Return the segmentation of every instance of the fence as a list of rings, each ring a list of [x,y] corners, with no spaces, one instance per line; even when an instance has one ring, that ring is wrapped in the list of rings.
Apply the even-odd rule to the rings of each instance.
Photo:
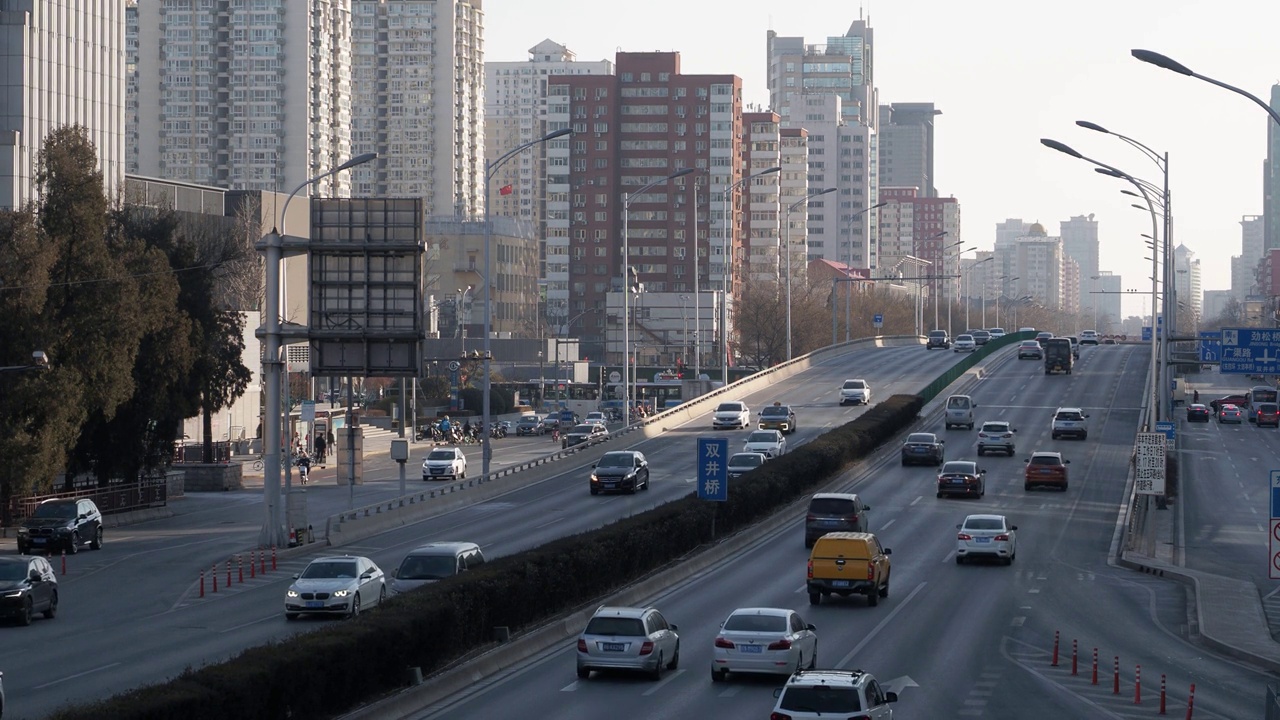
[[[933,381],[919,393],[927,403],[934,399],[938,394],[980,361],[985,359],[997,350],[1028,339],[1034,339],[1035,332],[1019,332],[1008,334],[987,342]]]
[[[192,464],[203,463],[203,443],[186,443],[175,446],[173,460],[173,464]],[[229,441],[217,441],[212,443],[213,447],[213,462],[219,464],[226,464],[230,462],[232,445]]]
[[[11,499],[6,513],[10,522],[18,522],[30,516],[36,505],[46,500],[60,498],[85,498],[93,500],[103,514],[107,515],[154,507],[165,507],[168,495],[166,478],[162,477],[109,486],[105,488],[95,487],[38,496],[30,496]]]

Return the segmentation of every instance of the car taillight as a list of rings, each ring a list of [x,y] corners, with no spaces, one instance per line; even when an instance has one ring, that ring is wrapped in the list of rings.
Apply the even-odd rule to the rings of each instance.
[[[1002,437],[1007,439],[1012,437],[1012,433],[1007,433],[1002,436]]]
[[[806,521],[809,522],[816,520],[818,518],[813,514],[811,513],[806,515]]]
[[[783,713],[776,712],[772,712],[770,716],[770,720],[792,720],[791,716]]]
[[[994,539],[996,541],[1008,541],[1010,537],[1006,534],[997,534]]]
[[[853,524],[857,524],[859,520],[859,515],[855,513],[851,515],[846,518],[847,522]]]
[[[577,642],[577,647],[578,651],[584,653],[588,652],[588,647],[586,641],[583,639],[579,639]]]
[[[781,639],[768,644],[767,649],[772,650],[786,650],[790,649],[792,644],[789,639]]]
[[[988,437],[988,435],[982,432],[978,432],[978,436],[980,439],[984,439]]]
[[[813,563],[811,559],[807,564],[807,578],[811,580],[814,577],[813,572]]]
[[[715,647],[719,648],[728,649],[733,649],[735,646],[733,642],[723,637],[717,637],[714,643]]]
[[[957,539],[963,541],[967,541],[972,540],[972,536],[968,534],[964,533],[960,533],[957,535]]]
[[[643,656],[651,653],[654,647],[654,643],[651,641],[645,641],[642,645],[640,650],[639,655]]]
[[[875,580],[875,572],[876,570],[874,562],[868,562],[867,565],[867,576],[866,576],[868,580]]]

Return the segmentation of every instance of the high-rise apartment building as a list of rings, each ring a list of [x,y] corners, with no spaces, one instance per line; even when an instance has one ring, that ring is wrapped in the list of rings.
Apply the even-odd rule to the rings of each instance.
[[[625,267],[634,267],[647,292],[691,293],[696,289],[703,294],[719,291],[727,264],[723,246],[727,243],[732,261],[728,301],[731,305],[744,279],[743,217],[759,184],[777,183],[776,178],[756,180],[726,197],[726,191],[742,178],[743,132],[741,79],[732,75],[682,75],[678,52],[621,52],[616,55],[616,75],[566,75],[548,77],[547,132],[570,127],[574,132],[568,142],[547,148],[547,307],[564,304],[563,332],[580,338],[587,357],[602,357],[607,329],[620,328],[622,317],[606,313],[608,292],[624,288]],[[622,196],[686,167],[704,171],[662,183],[629,199],[628,258],[622,259]],[[617,365],[622,359],[620,343],[606,360]],[[701,309],[714,306],[708,297],[696,303]],[[699,228],[697,218],[707,217],[707,226]]]
[[[483,15],[480,0],[344,0],[352,6],[351,55],[352,66],[351,153],[379,152],[378,162],[352,169],[353,188],[362,195],[423,198],[426,216],[478,219],[484,212],[483,184],[485,161]]]
[[[1267,154],[1264,162],[1263,203],[1263,216],[1265,220],[1264,243],[1267,250],[1280,247],[1280,127],[1268,117],[1266,121],[1266,132]],[[1269,105],[1272,110],[1280,113],[1280,84],[1272,85]]]
[[[860,268],[878,268],[877,210],[865,211],[878,202],[878,104],[874,78],[874,33],[868,22],[860,18],[852,23],[844,35],[828,37],[825,44],[808,44],[803,37],[783,37],[770,30],[767,35],[767,73],[771,108],[780,115],[785,128],[805,128],[809,133],[809,183],[814,188],[837,187],[836,198],[823,203],[828,208],[838,204],[837,212],[822,212],[823,220],[809,222],[809,259],[827,259]]]
[[[920,197],[918,187],[895,188],[881,187],[880,199],[887,204],[880,211],[881,253],[881,269],[874,277],[905,277],[926,278],[912,283],[923,283],[928,289],[929,297],[953,297],[959,288],[960,247],[960,207],[955,198]]]
[[[1197,322],[1202,316],[1203,304],[1201,278],[1201,264],[1195,253],[1184,245],[1180,244],[1173,249],[1174,288],[1177,301],[1181,307],[1177,309],[1180,316],[1185,312],[1190,311]]]
[[[515,148],[543,137],[548,133],[546,119],[547,84],[550,77],[562,75],[613,75],[614,68],[611,60],[579,61],[570,49],[549,39],[545,39],[528,50],[528,59],[523,61],[485,61],[484,132],[486,161],[493,161]],[[491,216],[512,217],[531,222],[537,229],[539,239],[547,236],[543,226],[546,178],[546,144],[537,144],[494,170],[488,202]],[[539,278],[546,278],[545,253],[544,248],[542,268]]]
[[[879,182],[881,187],[918,187],[920,197],[928,198],[937,197],[934,170],[934,117],[942,113],[931,103],[895,103],[880,107],[879,120]]]
[[[1078,302],[1078,309],[1083,312],[1092,310],[1097,296],[1091,293],[1095,277],[1099,275],[1099,251],[1098,224],[1092,213],[1086,216],[1073,216],[1069,220],[1060,222],[1060,233],[1064,253],[1078,264],[1077,278],[1070,290]]]
[[[988,273],[996,284],[993,289],[998,296],[1015,297],[1016,283],[1014,279],[1017,275],[1015,246],[1017,239],[1031,234],[1032,224],[1025,222],[1021,219],[1012,218],[996,225],[993,267]],[[1042,227],[1040,233],[1044,232]]]
[[[1104,270],[1099,272],[1096,289],[1100,292],[1100,301],[1094,305],[1095,328],[1099,333],[1108,334],[1121,332],[1122,314],[1122,276]]]
[[[140,2],[129,16],[130,47],[136,47],[128,100],[133,118],[128,144],[129,169],[142,175],[227,188],[288,192],[311,178],[352,158],[351,76],[352,0],[255,0],[251,3],[203,2]],[[352,173],[339,173],[324,180],[313,192],[320,195],[346,196],[352,185]]]
[[[779,210],[781,214],[781,241],[783,249],[782,269],[785,279],[789,264],[791,281],[795,284],[804,284],[807,280],[808,257],[807,242],[810,218],[820,223],[827,213],[836,211],[839,200],[826,195],[820,196],[804,201],[811,193],[821,192],[824,188],[810,186],[808,173],[809,161],[809,134],[804,128],[787,128],[780,131],[782,149],[780,161],[782,170],[779,174],[780,190]]]
[[[1241,222],[1241,254],[1231,258],[1231,291],[1236,299],[1242,301],[1254,291],[1256,269],[1264,254],[1267,216],[1243,216]]]
[[[53,0],[0,0],[0,97],[6,100],[0,104],[0,209],[15,209],[36,198],[35,178],[44,140],[57,128],[75,123],[84,126],[96,149],[106,192],[110,194],[123,183],[125,151],[126,8],[122,0],[83,0],[60,2]]]
[[[803,163],[797,168],[793,156],[787,166],[788,176],[784,179],[781,171],[760,177],[758,182],[752,184],[741,219],[744,230],[745,246],[744,269],[747,281],[777,283],[781,278],[782,257],[778,242],[782,235],[780,205],[781,186],[784,180],[792,193],[796,192],[796,184],[805,182],[806,172]],[[779,115],[771,112],[743,112],[742,126],[746,134],[741,145],[743,156],[741,162],[743,177],[774,167],[783,167],[783,148]],[[798,188],[800,195],[804,194],[805,184]]]
[[[1014,298],[1028,296],[1050,310],[1064,310],[1064,288],[1067,272],[1065,266],[1061,238],[1048,236],[1042,225],[1033,223],[1026,236],[1018,238],[1014,244],[1014,269],[1017,279],[1014,283]]]

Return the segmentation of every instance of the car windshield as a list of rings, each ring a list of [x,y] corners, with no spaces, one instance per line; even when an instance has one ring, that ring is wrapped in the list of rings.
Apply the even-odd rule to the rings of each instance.
[[[1021,346],[1026,347],[1037,347],[1040,345],[1034,340],[1025,340],[1021,342]]]
[[[844,498],[812,498],[809,508],[809,513],[816,515],[834,515],[847,516],[854,514],[854,504],[852,500]]]
[[[776,442],[777,436],[772,432],[761,432],[757,431],[750,434],[747,440],[748,443],[769,443]]]
[[[945,337],[947,332],[943,331],[931,331],[929,334],[930,337]]]
[[[970,400],[966,397],[953,397],[948,399],[948,407],[955,409],[967,409],[970,405]]]
[[[910,435],[909,435],[906,442],[909,444],[932,444],[936,442],[935,436],[931,434],[921,433],[915,433]]]
[[[761,632],[768,632],[785,633],[788,629],[787,617],[775,615],[736,614],[729,617],[722,628],[726,631]]]
[[[780,700],[779,709],[796,712],[844,714],[860,711],[861,707],[859,694],[856,688],[820,685],[816,686],[788,686]]]
[[[628,453],[607,453],[601,457],[596,467],[634,467],[634,458]]]
[[[404,580],[435,580],[456,575],[457,565],[456,555],[450,554],[448,555],[410,555],[404,558],[397,572],[397,579]]]
[[[20,581],[27,578],[28,570],[28,566],[27,562],[9,562],[0,563],[0,581]]]
[[[75,518],[77,515],[76,511],[77,507],[75,503],[44,503],[37,506],[31,517],[38,518],[46,518],[69,519]]]
[[[313,561],[304,571],[300,577],[304,579],[351,578],[357,577],[357,563],[350,561]]]
[[[580,424],[582,425],[577,425],[572,429],[571,434],[590,434],[594,430],[595,426],[586,424]]]
[[[1280,407],[1275,404],[1263,403],[1258,406],[1258,412],[1263,413],[1273,413],[1277,411]]]
[[[962,334],[956,338],[957,342],[966,342],[973,341],[973,336],[966,334]]]
[[[1059,457],[1047,455],[1035,455],[1030,460],[1030,465],[1037,465],[1056,466],[1062,464]]]
[[[942,469],[942,474],[976,474],[976,467],[974,463],[965,461],[953,461],[945,463]]]
[[[1083,420],[1082,414],[1078,412],[1067,412],[1059,412],[1057,419],[1064,421],[1078,421]]]
[[[844,385],[844,389],[865,389],[865,382],[860,380],[848,380]]]
[[[1009,427],[1007,423],[986,423],[981,427],[981,432],[990,433],[1008,433]]]
[[[518,424],[525,425],[536,425],[539,421],[539,419],[535,417],[526,417],[519,420]]]
[[[786,417],[789,413],[789,408],[785,406],[771,406],[766,408],[761,412],[762,416],[777,416]]]
[[[967,518],[964,524],[964,529],[973,530],[1004,530],[1004,521],[999,518]]]
[[[717,407],[716,412],[742,412],[742,405],[739,403],[722,403]]]
[[[637,618],[605,617],[592,617],[583,633],[589,635],[628,636],[640,637],[645,635],[643,622]]]
[[[455,457],[454,453],[449,450],[434,450],[425,458],[429,461],[452,461]]]
[[[740,453],[732,456],[729,461],[729,467],[751,467],[749,468],[759,467],[763,462],[763,457],[756,453]]]

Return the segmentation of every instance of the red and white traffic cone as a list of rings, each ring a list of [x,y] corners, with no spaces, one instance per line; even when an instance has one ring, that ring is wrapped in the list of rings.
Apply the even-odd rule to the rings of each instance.
[[[203,571],[201,571],[200,576],[200,580],[199,597],[201,598],[205,597],[205,575]]]
[[[1060,631],[1055,631],[1055,635],[1052,656],[1051,666],[1056,667],[1058,666],[1059,646]]]
[[[218,571],[216,563],[215,563],[211,570],[212,582],[212,593],[217,593],[218,589]]]

